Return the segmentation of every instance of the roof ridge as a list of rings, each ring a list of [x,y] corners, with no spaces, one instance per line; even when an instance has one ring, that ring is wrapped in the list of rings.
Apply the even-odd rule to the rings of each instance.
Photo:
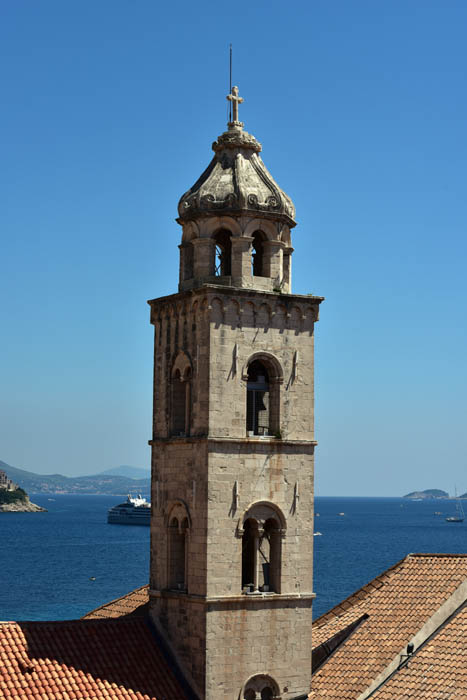
[[[120,601],[125,599],[134,594],[147,588],[149,588],[149,584],[145,584],[125,594],[103,604],[90,611],[86,612],[85,615],[78,619],[85,619],[90,615],[100,610],[102,610]]]
[[[406,646],[396,653],[392,660],[364,691],[358,696],[357,700],[367,700],[400,670],[408,665],[409,659],[413,659],[420,650],[430,641],[453,619],[467,606],[467,578],[456,589],[441,605],[411,638]],[[412,651],[408,651],[411,646]]]
[[[426,553],[420,552],[422,553],[411,553],[406,556],[409,557],[416,557],[424,558],[432,557],[443,558],[456,557],[467,558],[467,553]]]
[[[364,599],[376,588],[387,583],[387,578],[391,578],[396,573],[396,569],[401,569],[404,563],[416,558],[467,558],[467,554],[463,553],[422,553],[409,553],[403,558],[374,578],[363,586],[352,593],[345,599],[313,621],[313,627],[319,627],[326,623],[329,619],[334,618],[339,611],[343,613]]]
[[[49,626],[54,627],[70,625],[71,626],[75,626],[83,624],[99,623],[106,622],[113,623],[120,622],[129,624],[129,623],[137,621],[145,621],[145,617],[129,616],[119,616],[121,617],[109,618],[98,618],[84,619],[80,618],[63,620],[29,620],[13,621],[6,624],[24,626]]]

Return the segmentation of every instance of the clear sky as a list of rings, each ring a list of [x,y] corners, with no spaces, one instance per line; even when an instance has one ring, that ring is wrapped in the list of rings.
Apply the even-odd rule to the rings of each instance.
[[[316,334],[317,495],[399,495],[413,489],[435,488],[467,490],[466,325],[467,2],[458,0],[306,0],[239,3],[136,0],[18,0],[0,3],[0,159],[1,308],[0,313],[0,460],[40,473],[87,474],[121,464],[149,466],[148,439],[151,433],[152,333],[146,300],[177,291],[180,228],[175,222],[178,200],[211,160],[211,142],[226,128],[229,42],[234,45],[234,80],[245,100],[240,112],[246,128],[263,144],[263,159],[277,181],[295,201],[298,225],[293,232],[293,290],[326,296]]]

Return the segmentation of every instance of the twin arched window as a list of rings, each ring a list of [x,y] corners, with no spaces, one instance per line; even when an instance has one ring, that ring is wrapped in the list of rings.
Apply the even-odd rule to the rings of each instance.
[[[269,676],[261,674],[253,677],[245,684],[242,694],[243,700],[277,700],[280,696],[279,687],[275,680]]]
[[[281,565],[281,536],[284,531],[279,514],[270,504],[258,504],[247,513],[243,523],[242,544],[242,591],[249,593],[257,591],[280,593]]]
[[[215,244],[214,262],[213,266],[214,274],[219,277],[228,276],[232,275],[232,244],[231,240],[232,232],[226,229],[221,229],[215,233],[213,237]],[[267,257],[265,253],[265,245],[267,241],[267,237],[264,232],[257,230],[252,234],[251,255],[251,272],[252,276],[261,277],[267,277],[269,274],[268,270]],[[180,281],[184,282],[192,279],[196,274],[194,267],[194,255],[193,242],[190,240],[185,240],[180,246]]]
[[[215,276],[231,276],[232,255],[231,232],[225,229],[222,229],[214,235],[215,243]],[[261,231],[257,231],[253,233],[251,264],[251,271],[253,276],[267,276],[266,272],[265,257],[265,242],[267,239],[266,235]]]
[[[169,589],[183,592],[187,590],[188,552],[188,537],[190,528],[188,515],[185,506],[181,503],[177,503],[172,509],[168,521],[168,587]]]
[[[191,366],[187,357],[184,353],[180,352],[176,359],[172,369],[171,380],[171,410],[170,433],[173,436],[188,436],[190,432],[191,406],[191,385],[192,375]]]

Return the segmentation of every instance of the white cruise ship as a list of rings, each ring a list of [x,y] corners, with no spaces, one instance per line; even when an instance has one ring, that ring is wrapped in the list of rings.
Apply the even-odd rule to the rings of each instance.
[[[136,497],[132,497],[128,494],[127,501],[109,509],[108,514],[108,523],[114,524],[137,525],[150,525],[151,505],[140,494]]]

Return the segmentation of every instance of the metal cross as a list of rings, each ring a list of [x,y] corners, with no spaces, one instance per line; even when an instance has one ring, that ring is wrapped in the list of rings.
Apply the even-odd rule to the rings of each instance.
[[[243,98],[238,96],[238,92],[239,90],[237,86],[233,86],[231,94],[227,95],[227,100],[232,101],[233,114],[233,118],[232,123],[239,122],[238,115],[238,105],[244,101]]]

